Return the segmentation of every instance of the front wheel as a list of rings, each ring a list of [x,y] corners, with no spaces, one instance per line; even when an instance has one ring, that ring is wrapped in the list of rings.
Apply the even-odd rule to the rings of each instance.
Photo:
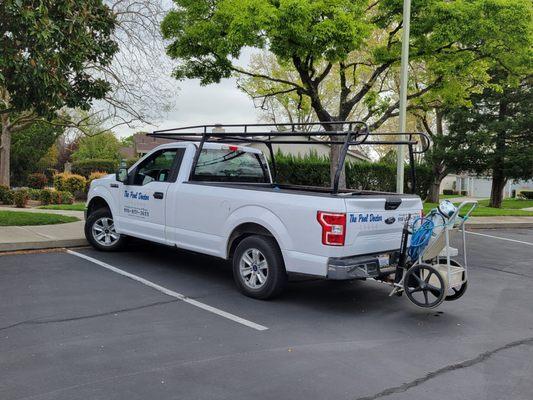
[[[85,236],[89,243],[98,250],[107,251],[115,251],[123,247],[127,237],[116,232],[115,226],[111,212],[106,207],[95,211],[89,215],[85,223]]]
[[[411,302],[420,307],[425,308],[433,308],[438,306],[444,301],[446,294],[446,287],[445,282],[438,270],[428,264],[414,264],[406,273],[404,279],[404,291]]]
[[[233,271],[234,279],[241,292],[247,296],[259,299],[267,299],[272,298],[280,294],[284,288],[287,282],[287,276],[281,252],[277,244],[274,239],[266,236],[253,235],[243,239],[238,245],[233,256]]]

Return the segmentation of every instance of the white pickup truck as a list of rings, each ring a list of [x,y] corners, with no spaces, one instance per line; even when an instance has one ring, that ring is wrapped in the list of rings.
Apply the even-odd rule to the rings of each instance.
[[[329,189],[273,184],[269,165],[261,151],[250,147],[206,142],[196,157],[198,145],[192,142],[177,142],[159,146],[128,169],[121,168],[117,173],[92,182],[88,196],[85,232],[88,241],[97,249],[107,251],[119,249],[130,236],[232,260],[235,283],[245,295],[262,299],[270,298],[280,293],[291,273],[306,274],[335,280],[379,277],[393,262],[398,255],[403,224],[407,215],[421,215],[422,203],[417,195],[362,191],[342,191],[334,194]]]

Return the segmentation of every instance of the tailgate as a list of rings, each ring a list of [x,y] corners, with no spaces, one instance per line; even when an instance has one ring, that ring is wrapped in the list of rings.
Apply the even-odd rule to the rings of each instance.
[[[345,256],[352,255],[366,254],[391,250],[399,249],[402,230],[405,220],[410,213],[412,219],[421,215],[422,203],[418,196],[408,195],[373,195],[368,196],[345,199],[347,216],[346,227]]]

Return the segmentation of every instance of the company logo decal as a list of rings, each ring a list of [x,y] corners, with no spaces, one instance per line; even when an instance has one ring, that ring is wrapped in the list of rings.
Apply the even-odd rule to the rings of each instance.
[[[383,219],[382,215],[378,214],[366,213],[368,214],[350,214],[350,223],[364,223],[379,222],[383,221]]]
[[[385,219],[384,223],[385,221],[385,223],[391,225],[389,224],[393,224],[396,220],[396,218],[394,217],[390,217],[386,219]]]
[[[131,191],[125,190],[124,193],[124,197],[126,198],[138,200],[144,200],[146,201],[150,199],[149,195],[143,193],[139,191],[140,192],[135,191]]]

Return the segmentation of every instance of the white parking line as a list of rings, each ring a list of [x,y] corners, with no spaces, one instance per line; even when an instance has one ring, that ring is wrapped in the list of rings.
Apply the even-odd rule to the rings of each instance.
[[[89,261],[116,273],[134,280],[167,295],[197,307],[228,319],[256,330],[263,331],[269,329],[264,326],[245,319],[235,315],[195,300],[191,299],[184,295],[166,288],[148,280],[120,269],[97,259],[75,251],[67,250],[68,253]]]
[[[466,231],[466,233],[474,235],[482,236],[496,239],[508,241],[533,246],[533,243],[512,239],[501,237],[484,234],[478,233],[476,232]]]

